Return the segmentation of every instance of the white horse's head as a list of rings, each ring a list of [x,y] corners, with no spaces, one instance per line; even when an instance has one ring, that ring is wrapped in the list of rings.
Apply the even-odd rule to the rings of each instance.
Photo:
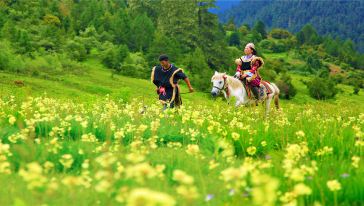
[[[221,91],[225,89],[226,77],[226,73],[220,73],[216,71],[215,72],[213,76],[212,75],[211,81],[213,85],[213,87],[211,91],[211,95],[214,97],[216,97]]]

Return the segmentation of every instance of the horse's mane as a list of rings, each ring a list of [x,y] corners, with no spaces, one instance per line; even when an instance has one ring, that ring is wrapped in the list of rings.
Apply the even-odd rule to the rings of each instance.
[[[238,79],[228,75],[226,75],[227,79],[226,80],[228,84],[229,85],[233,88],[242,88],[243,86],[242,82]]]
[[[243,88],[243,85],[241,81],[235,78],[224,73],[219,73],[215,74],[212,78],[212,80],[219,79],[223,79],[225,75],[227,77],[226,80],[228,85],[233,88],[235,89],[236,88]]]

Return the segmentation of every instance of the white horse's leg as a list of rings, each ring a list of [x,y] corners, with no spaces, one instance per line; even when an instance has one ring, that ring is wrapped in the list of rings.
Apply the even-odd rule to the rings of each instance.
[[[273,97],[273,94],[269,94],[267,97],[266,102],[265,117],[268,117],[270,110],[270,104]]]
[[[238,97],[237,98],[235,106],[237,107],[243,104],[244,104],[244,100]]]
[[[242,89],[237,89],[233,92],[232,92],[233,94],[236,98],[236,102],[235,106],[237,107],[243,104],[244,104],[248,103],[245,100],[244,95],[244,91],[243,93]]]
[[[272,83],[270,84],[273,89],[274,93],[273,91],[274,96],[274,100],[275,106],[278,111],[279,107],[279,99],[280,91],[278,87],[277,88],[276,84]]]
[[[223,90],[222,92],[224,96],[224,97],[227,101],[228,104],[230,104],[230,98],[227,94],[226,91]]]

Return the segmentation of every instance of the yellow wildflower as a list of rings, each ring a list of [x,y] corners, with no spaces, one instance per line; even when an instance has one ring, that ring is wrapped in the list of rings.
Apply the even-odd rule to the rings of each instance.
[[[296,132],[296,136],[299,138],[301,138],[305,137],[305,133],[301,130]]]
[[[340,182],[339,182],[336,180],[331,180],[327,182],[327,186],[330,190],[334,192],[335,191],[337,191],[341,189],[341,185]]]
[[[295,185],[294,188],[294,193],[298,195],[310,195],[312,192],[311,188],[306,185],[303,183],[299,183]]]
[[[64,154],[59,161],[66,169],[71,168],[72,165],[74,160],[73,159],[72,155],[68,154]]]
[[[355,168],[359,168],[360,157],[358,156],[353,156],[352,159],[352,166]]]
[[[26,169],[21,169],[19,170],[19,174],[28,184],[27,186],[29,189],[33,189],[40,188],[44,187],[47,181],[46,177],[43,176],[43,169],[37,162],[33,162],[28,164],[27,163]]]
[[[176,205],[176,201],[169,195],[164,193],[153,191],[149,189],[145,188],[139,188],[132,190],[127,200],[127,206],[172,206]]]
[[[238,133],[234,132],[231,134],[233,140],[235,141],[239,140],[240,136]]]
[[[174,180],[182,184],[185,184],[189,185],[193,184],[194,180],[193,177],[192,177],[188,175],[184,171],[180,170],[174,170],[173,173],[173,180]]]
[[[200,154],[199,153],[199,146],[197,145],[191,145],[191,144],[187,146],[187,151],[186,149],[187,154],[194,155]]]
[[[252,146],[251,146],[247,148],[247,153],[252,156],[253,155],[256,153],[256,147]]]
[[[16,121],[16,118],[14,116],[10,115],[9,118],[8,122],[10,123],[8,124],[14,125]]]

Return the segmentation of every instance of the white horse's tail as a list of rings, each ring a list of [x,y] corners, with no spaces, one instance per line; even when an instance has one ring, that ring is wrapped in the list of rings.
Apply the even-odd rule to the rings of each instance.
[[[280,91],[276,84],[272,83],[270,83],[274,90],[274,101],[276,109],[279,109],[279,99]]]

